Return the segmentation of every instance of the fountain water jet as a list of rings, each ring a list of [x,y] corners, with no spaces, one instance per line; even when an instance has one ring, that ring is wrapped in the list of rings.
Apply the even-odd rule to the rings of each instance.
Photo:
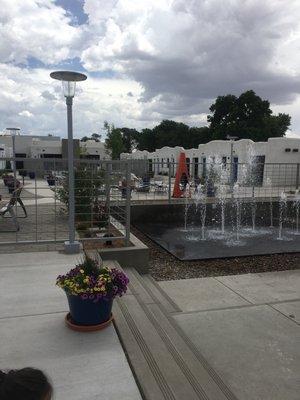
[[[233,190],[234,199],[236,211],[236,240],[239,241],[240,239],[241,220],[241,210],[242,202],[239,196],[239,185],[237,181],[234,185]]]
[[[294,203],[293,203],[295,210],[296,229],[296,233],[298,236],[299,232],[299,218],[300,200],[300,194],[298,190],[295,196]]]
[[[272,189],[272,182],[270,178],[268,177],[266,181],[266,184],[268,188],[270,188],[269,202],[270,204],[270,227],[273,227],[273,200],[271,191]]]
[[[285,215],[287,204],[287,197],[285,193],[283,191],[280,196],[279,205],[279,226],[278,239],[281,240],[282,240],[282,229]]]

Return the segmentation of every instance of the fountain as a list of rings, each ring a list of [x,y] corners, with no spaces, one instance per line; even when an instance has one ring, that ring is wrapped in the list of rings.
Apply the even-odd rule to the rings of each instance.
[[[188,213],[189,205],[190,189],[190,185],[187,183],[184,194],[185,202],[184,220],[184,227],[185,231],[187,231],[187,227]]]
[[[217,190],[218,196],[218,202],[221,208],[221,230],[223,236],[225,233],[225,214],[226,200],[227,186],[223,184],[220,184],[218,187],[218,192]]]
[[[300,206],[300,191],[296,192],[295,197],[291,201],[292,206],[288,208],[287,195],[282,191],[279,201],[272,199],[272,183],[270,178],[266,179],[265,184],[268,189],[263,199],[258,199],[259,190],[258,186],[262,183],[261,176],[257,177],[256,171],[261,174],[262,170],[256,167],[256,158],[250,149],[247,163],[237,165],[237,180],[233,186],[229,182],[229,169],[226,160],[210,157],[210,165],[203,169],[202,184],[197,185],[194,191],[188,184],[182,200],[183,204],[172,204],[168,206],[158,205],[152,205],[153,211],[149,213],[149,219],[139,219],[137,226],[159,244],[177,257],[183,260],[191,260],[224,257],[232,257],[283,252],[299,252],[300,230],[299,222]],[[185,250],[178,253],[179,248]]]
[[[236,240],[239,241],[240,239],[241,220],[241,215],[242,203],[241,199],[239,195],[239,185],[237,181],[234,185],[233,190],[234,201],[236,210]]]
[[[255,232],[255,228],[256,214],[257,205],[256,200],[254,196],[254,191],[253,189],[251,200],[251,209],[252,225],[252,231]]]
[[[268,177],[266,180],[266,185],[270,190],[269,196],[270,212],[270,226],[272,229],[273,225],[273,206],[272,189],[272,182],[270,178]]]
[[[295,195],[295,200],[294,198],[293,205],[295,210],[295,214],[296,230],[296,234],[299,235],[299,217],[300,199],[300,195],[299,190],[298,190]]]
[[[282,229],[285,217],[285,214],[287,206],[287,196],[283,191],[280,196],[279,205],[279,226],[278,239],[281,240],[282,240]]]
[[[200,213],[201,229],[201,239],[205,241],[205,231],[206,211],[206,206],[207,208],[206,201],[206,185],[203,185],[199,184],[196,191],[195,196],[196,212],[197,212],[199,208]]]

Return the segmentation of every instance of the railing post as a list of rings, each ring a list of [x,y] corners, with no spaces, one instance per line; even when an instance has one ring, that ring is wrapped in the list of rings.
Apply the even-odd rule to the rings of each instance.
[[[171,163],[169,160],[168,165],[168,201],[170,205],[171,203]]]
[[[130,160],[127,160],[126,165],[126,193],[125,220],[126,220],[125,227],[125,240],[126,246],[130,246],[130,215],[131,189],[130,182],[131,184],[131,175]]]
[[[298,162],[296,172],[296,189],[299,189],[299,179],[300,169],[300,165]]]
[[[111,162],[107,162],[105,170],[106,177],[105,175],[106,191],[105,189],[106,195],[106,210],[108,217],[108,224],[107,231],[110,236],[110,198],[111,190],[110,179],[112,171],[112,166]]]

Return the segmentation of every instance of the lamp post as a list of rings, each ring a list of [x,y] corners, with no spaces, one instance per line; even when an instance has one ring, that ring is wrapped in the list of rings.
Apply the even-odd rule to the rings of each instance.
[[[14,190],[16,190],[16,156],[15,141],[16,135],[19,134],[20,128],[12,127],[8,127],[10,128],[6,128],[6,131],[10,132],[10,134],[12,138],[13,156],[14,161],[13,162],[14,183]]]
[[[233,172],[233,147],[234,141],[238,139],[238,137],[237,136],[233,136],[227,135],[226,138],[228,140],[230,140],[230,146],[231,144],[230,153],[230,166],[231,164],[230,171],[230,190],[233,197],[234,176]]]
[[[66,98],[67,112],[68,138],[68,167],[69,189],[69,241],[65,242],[65,249],[66,253],[71,254],[78,253],[80,250],[80,245],[78,241],[75,241],[75,205],[74,182],[74,165],[73,142],[73,132],[72,109],[73,99],[75,95],[76,82],[83,81],[87,79],[86,75],[80,73],[69,71],[55,71],[50,74],[51,78],[61,81],[62,83],[64,97]]]

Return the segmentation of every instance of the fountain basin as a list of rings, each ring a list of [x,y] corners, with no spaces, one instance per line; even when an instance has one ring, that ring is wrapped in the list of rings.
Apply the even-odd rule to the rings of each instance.
[[[253,227],[251,202],[242,202],[241,209],[241,224],[238,237],[236,230],[236,209],[233,203],[227,202],[225,210],[225,230],[222,234],[221,210],[218,204],[207,204],[205,229],[203,241],[200,211],[194,204],[190,205],[187,212],[186,230],[185,227],[185,209],[183,205],[145,205],[132,207],[132,224],[154,241],[177,258],[181,260],[193,260],[269,254],[296,252],[300,252],[300,235],[296,228],[296,215],[293,201],[287,203],[286,210],[282,226],[281,239],[279,233],[279,202],[272,202],[272,219],[273,227],[270,227],[270,202],[256,202],[255,230]]]

